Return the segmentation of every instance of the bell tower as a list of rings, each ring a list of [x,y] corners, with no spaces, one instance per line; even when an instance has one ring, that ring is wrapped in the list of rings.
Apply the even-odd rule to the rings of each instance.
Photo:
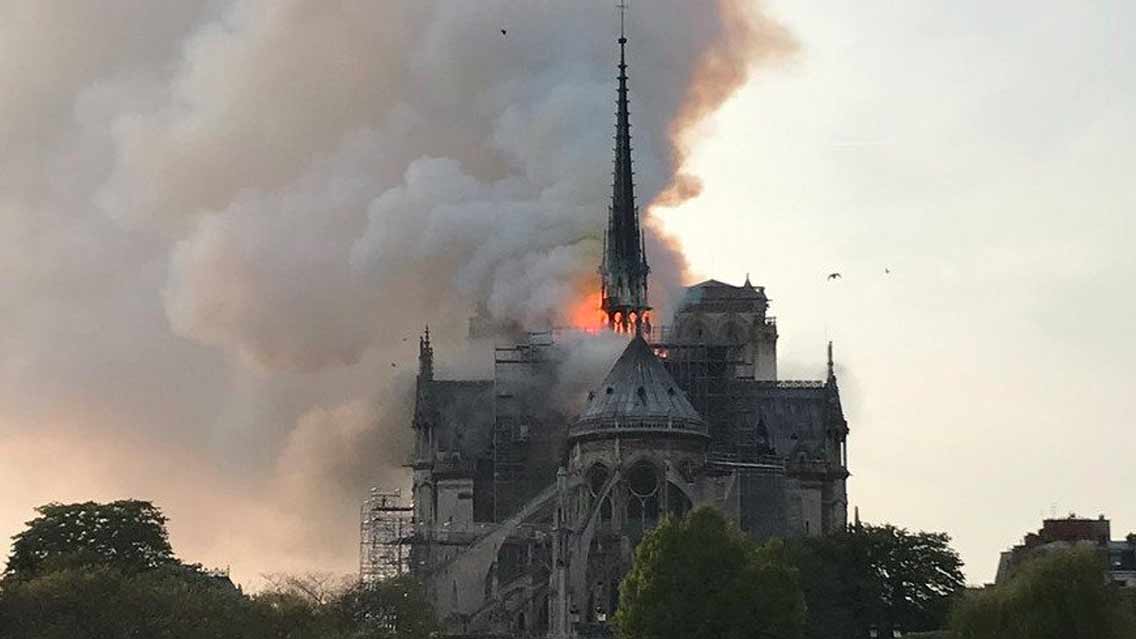
[[[610,329],[623,333],[637,333],[650,329],[647,276],[649,272],[634,193],[626,53],[627,38],[624,27],[625,4],[621,4],[620,54],[612,198],[605,237],[603,259],[600,270],[602,289],[602,309]]]

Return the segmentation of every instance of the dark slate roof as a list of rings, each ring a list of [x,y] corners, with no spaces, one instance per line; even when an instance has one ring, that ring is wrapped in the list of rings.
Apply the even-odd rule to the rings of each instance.
[[[679,428],[688,427],[703,431],[704,423],[685,395],[642,337],[637,335],[629,344],[606,377],[602,385],[590,393],[585,407],[578,419],[578,423],[588,423],[599,426],[606,424],[616,427],[624,427],[634,423],[653,422]]]
[[[720,443],[730,446],[740,442],[732,432],[741,429],[755,438],[754,445],[758,444],[757,438],[764,438],[782,456],[792,459],[803,453],[810,457],[825,452],[828,430],[844,422],[839,410],[838,398],[833,404],[835,389],[819,381],[772,381],[732,380],[722,389],[729,398],[723,412],[729,416],[729,441]],[[762,436],[760,427],[764,428],[766,435]]]

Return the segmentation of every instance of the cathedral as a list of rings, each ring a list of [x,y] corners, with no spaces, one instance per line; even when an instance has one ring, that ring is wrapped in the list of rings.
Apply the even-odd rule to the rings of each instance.
[[[846,527],[847,425],[843,415],[830,345],[826,380],[779,381],[777,369],[777,328],[763,287],[709,280],[688,288],[668,325],[653,325],[648,298],[648,265],[634,193],[625,38],[621,36],[613,193],[599,274],[606,330],[627,336],[626,349],[576,406],[565,407],[549,400],[562,347],[555,332],[528,334],[514,344],[495,348],[493,375],[488,379],[440,379],[435,375],[434,350],[428,331],[421,339],[413,425],[413,534],[409,539],[409,570],[426,584],[438,617],[452,637],[610,637],[608,623],[619,604],[618,585],[642,536],[664,518],[707,505],[717,509],[755,539],[826,534]]]

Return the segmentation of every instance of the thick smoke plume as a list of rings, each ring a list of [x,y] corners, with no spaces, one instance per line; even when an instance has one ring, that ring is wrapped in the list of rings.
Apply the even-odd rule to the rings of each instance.
[[[238,578],[299,569],[350,570],[356,561],[356,503],[370,483],[401,484],[417,332],[428,323],[439,336],[439,353],[456,352],[467,318],[479,304],[494,318],[536,328],[567,322],[572,305],[594,289],[609,195],[617,25],[613,3],[419,0],[125,0],[96,6],[59,0],[8,0],[0,24],[0,140],[0,311],[0,454],[5,458],[0,533],[11,535],[42,501],[133,496],[155,499],[170,512],[174,545],[187,559],[234,567]],[[741,0],[653,0],[635,7],[629,36],[636,172],[641,205],[697,194],[696,178],[680,174],[686,131],[716,109],[758,63],[790,47],[781,28]],[[653,302],[662,307],[680,284],[684,262],[670,241],[649,224]]]

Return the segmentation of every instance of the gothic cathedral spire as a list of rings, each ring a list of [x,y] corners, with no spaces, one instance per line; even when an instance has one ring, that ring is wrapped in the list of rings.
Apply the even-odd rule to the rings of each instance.
[[[647,278],[649,272],[635,199],[632,163],[626,48],[627,39],[623,27],[622,11],[626,8],[621,4],[620,57],[612,199],[605,236],[603,262],[600,268],[602,283],[602,308],[610,328],[619,332],[641,332],[650,329]]]

